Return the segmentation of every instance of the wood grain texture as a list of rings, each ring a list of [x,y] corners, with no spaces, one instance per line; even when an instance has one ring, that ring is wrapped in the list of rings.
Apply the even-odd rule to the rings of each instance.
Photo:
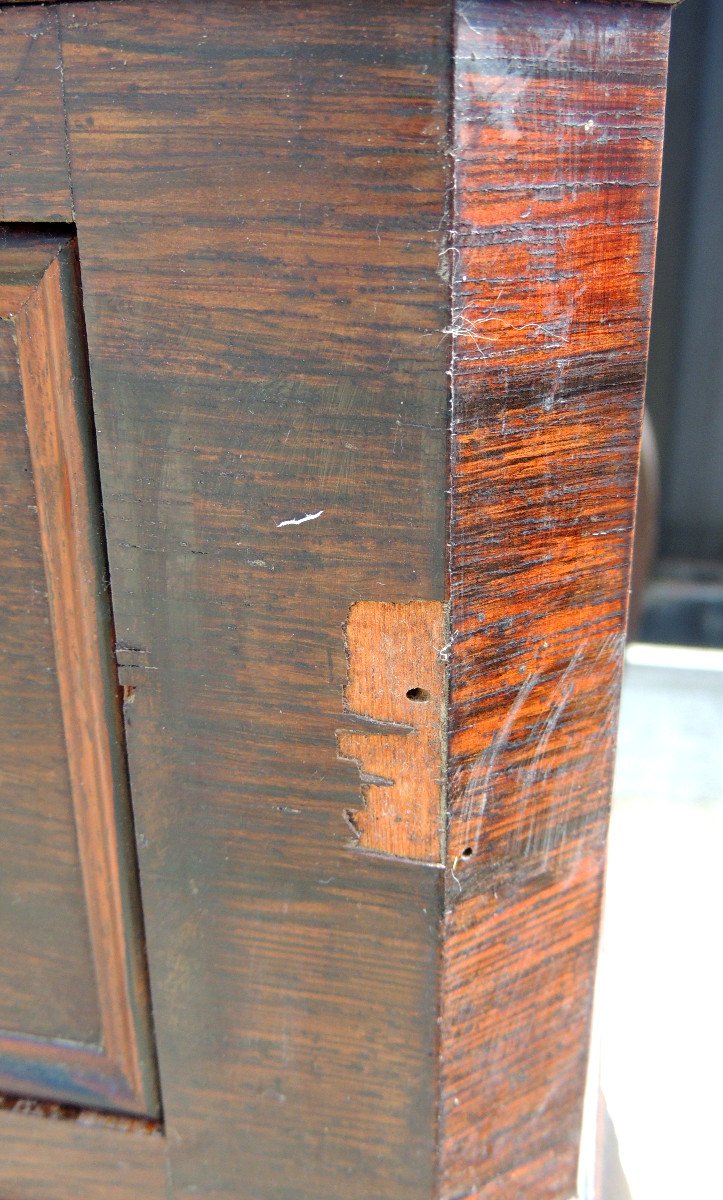
[[[165,1140],[157,1130],[142,1121],[125,1120],[88,1113],[72,1115],[51,1105],[42,1106],[17,1103],[0,1107],[0,1195],[6,1200],[106,1200],[169,1200],[166,1184],[165,1159]]]
[[[0,274],[0,314],[13,324],[52,634],[54,664],[48,667],[57,683],[93,967],[100,1027],[94,1037],[94,1026],[71,1039],[63,1027],[38,1038],[33,1027],[0,1034],[0,1083],[9,1091],[146,1114],[159,1112],[149,1024],[149,1010],[116,672],[111,655],[111,616],[104,579],[105,561],[75,247],[66,240],[10,234],[3,247]],[[23,882],[26,889],[43,889],[46,882],[33,874]],[[42,758],[44,733],[40,730],[35,752]],[[69,986],[76,986],[71,961]]]
[[[72,221],[72,206],[65,137],[61,63],[57,14],[49,8],[0,9],[0,194],[0,221]]]
[[[158,1194],[162,1158],[168,1196],[265,1200],[569,1200],[574,1184],[626,587],[656,206],[667,16],[655,6],[491,0],[459,8],[455,56],[453,245],[446,254],[450,9],[445,3],[127,2],[60,6],[68,127],[116,624],[168,1138],[138,1141],[139,1129],[112,1130],[119,1171],[68,1122],[11,1112],[19,1156],[17,1196],[91,1194],[106,1170],[109,1195]],[[351,850],[343,810],[359,810],[359,768],[338,758],[335,732],[346,724],[344,624],[367,604],[444,606],[449,356],[442,329],[454,330],[450,577],[452,634],[448,866]],[[47,1164],[33,1176],[34,1140],[55,1139],[68,1174],[54,1186]],[[446,259],[453,272],[450,322]]]
[[[37,508],[12,322],[3,319],[0,323],[0,651],[0,917],[0,1029],[47,1037],[61,1036],[71,1040],[98,1041],[100,1023],[81,872],[78,855]],[[0,251],[0,274],[5,265]]]
[[[338,755],[359,765],[364,807],[348,810],[347,818],[354,834],[352,845],[362,849],[436,863],[442,859],[443,813],[443,783],[446,743],[446,628],[444,604],[433,601],[417,601],[401,605],[375,601],[355,603],[350,610],[346,628],[348,677],[344,692],[345,710],[360,720],[356,728],[337,730]]]
[[[442,990],[441,1198],[568,1200],[575,1182],[625,621],[658,196],[669,14],[650,8],[464,1],[457,16],[454,89],[453,380],[449,754],[449,865]]]
[[[445,3],[216,3],[86,4],[61,8],[70,147],[121,678],[130,689],[128,740],[171,1178],[176,1194],[279,1200],[422,1200],[433,1192],[440,868],[351,851],[343,811],[360,807],[359,769],[337,758],[335,731],[344,724],[345,621],[357,600],[444,600],[447,281],[441,276],[450,24]],[[317,520],[283,525],[322,510]]]

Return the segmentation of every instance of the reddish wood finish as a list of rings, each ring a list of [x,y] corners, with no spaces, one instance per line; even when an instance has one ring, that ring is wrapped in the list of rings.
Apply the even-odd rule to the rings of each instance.
[[[149,1031],[148,1001],[138,909],[121,725],[110,645],[111,622],[103,579],[104,557],[75,248],[64,241],[19,237],[5,243],[0,280],[0,314],[13,323],[45,571],[57,679],[100,1018],[99,1038],[77,1036],[70,1042],[63,1028],[53,1036],[27,1038],[34,1028],[0,1035],[0,1084],[9,1090],[144,1113],[159,1112]]]
[[[347,811],[347,818],[355,835],[352,844],[364,849],[437,863],[442,859],[443,817],[443,768],[445,760],[446,632],[444,604],[433,601],[419,601],[402,605],[379,602],[360,602],[351,607],[346,629],[348,675],[344,698],[347,712],[361,719],[357,728],[336,731],[340,757],[354,761],[359,766],[364,807]]]
[[[456,22],[454,115],[452,516],[450,569],[452,642],[449,720],[449,865],[442,987],[441,1197],[445,1200],[567,1199],[574,1193],[624,635],[659,184],[669,15],[660,9],[464,0]]]

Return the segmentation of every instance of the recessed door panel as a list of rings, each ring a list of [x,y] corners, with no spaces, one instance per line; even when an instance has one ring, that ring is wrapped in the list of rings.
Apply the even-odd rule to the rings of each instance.
[[[50,614],[16,346],[10,321],[1,321],[0,330],[0,652],[0,1028],[16,1033],[94,1042],[100,1037],[100,1020],[73,811]]]
[[[142,934],[118,684],[112,656],[112,626],[75,246],[71,238],[5,232],[0,243],[0,774],[0,1091],[154,1116],[158,1112]]]

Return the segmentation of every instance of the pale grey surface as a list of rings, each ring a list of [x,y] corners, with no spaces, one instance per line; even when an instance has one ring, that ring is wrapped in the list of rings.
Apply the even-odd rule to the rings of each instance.
[[[710,805],[723,803],[723,651],[692,650],[674,647],[653,647],[634,644],[628,650],[622,698],[614,792],[617,806],[626,801],[636,802]]]
[[[598,991],[603,1086],[619,1139],[621,1159],[635,1200],[719,1200],[723,1195],[720,1143],[723,1126],[723,869],[723,652],[634,646],[629,651],[624,687],[610,842],[606,912]]]

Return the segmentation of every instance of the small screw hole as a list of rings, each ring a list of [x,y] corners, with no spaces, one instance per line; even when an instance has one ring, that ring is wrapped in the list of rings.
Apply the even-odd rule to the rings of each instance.
[[[412,687],[406,693],[407,700],[408,699],[415,702],[427,702],[429,699],[429,693],[425,689],[418,687]]]
[[[460,857],[465,859],[469,859],[473,854],[473,850],[471,846],[466,846],[462,851]]]

